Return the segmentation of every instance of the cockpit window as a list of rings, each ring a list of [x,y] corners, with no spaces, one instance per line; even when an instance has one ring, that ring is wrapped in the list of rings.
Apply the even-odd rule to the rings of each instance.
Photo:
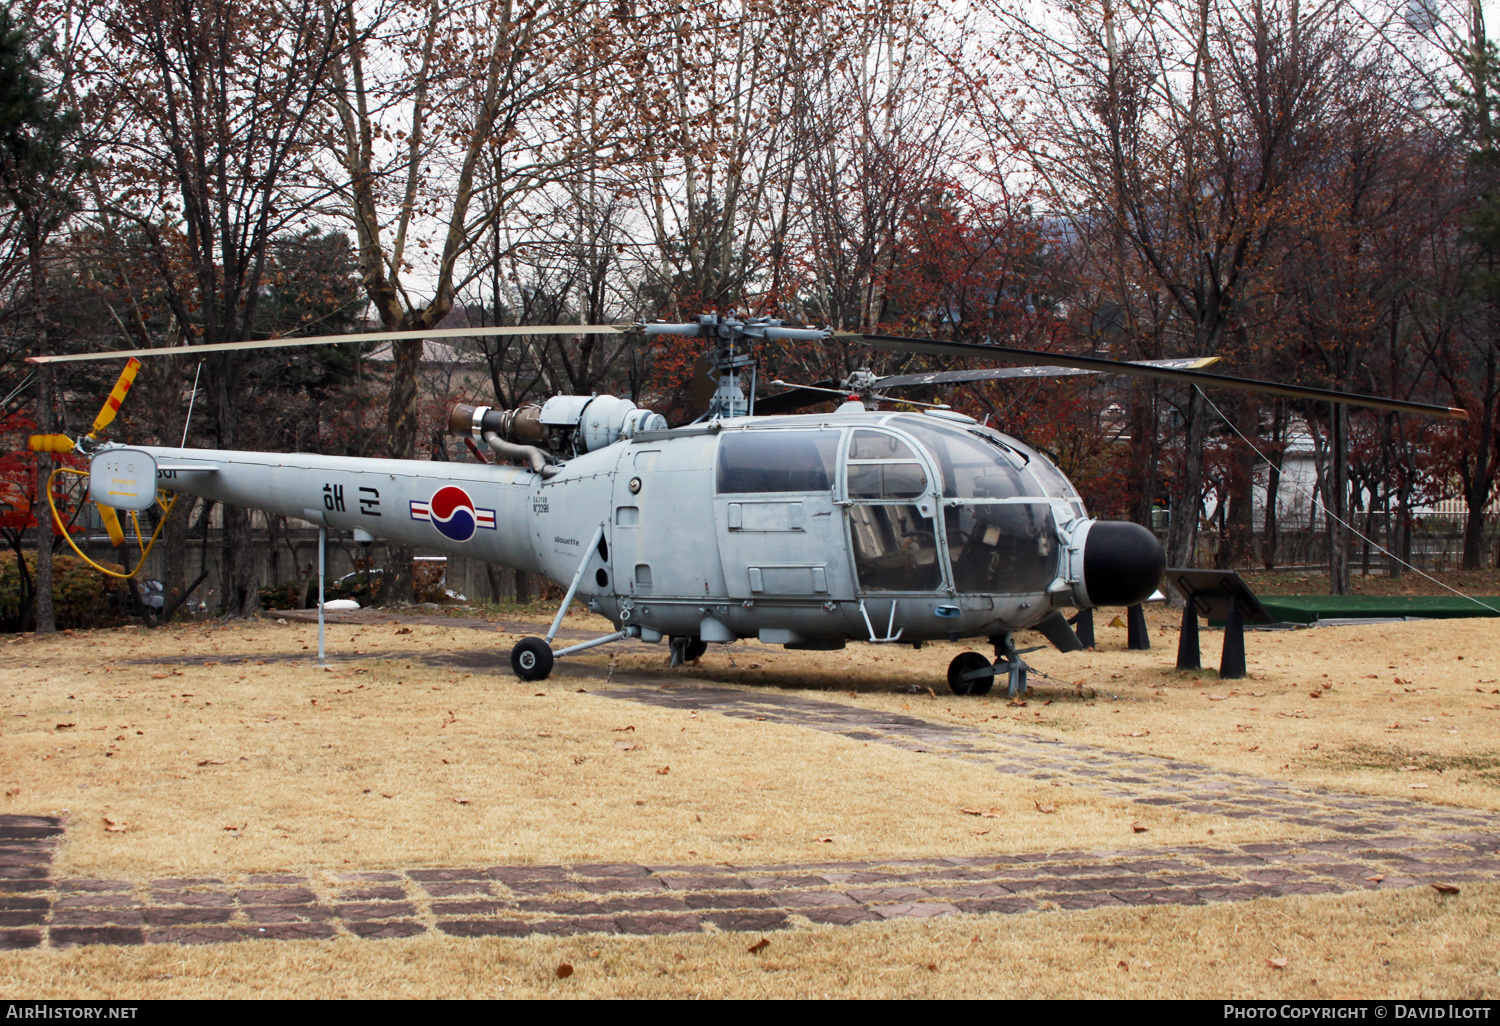
[[[905,443],[895,436],[882,432],[861,430],[855,432],[851,439],[848,456],[849,460],[914,460],[918,458]]]
[[[1036,489],[1029,476],[1019,467],[1020,457],[997,444],[964,431],[935,427],[914,417],[903,419],[899,426],[914,435],[930,450],[940,466],[943,478],[943,496],[949,498],[1008,498],[1036,494]]]
[[[721,440],[717,472],[717,491],[721,493],[828,491],[834,478],[839,433],[832,431],[743,431],[725,432]]]

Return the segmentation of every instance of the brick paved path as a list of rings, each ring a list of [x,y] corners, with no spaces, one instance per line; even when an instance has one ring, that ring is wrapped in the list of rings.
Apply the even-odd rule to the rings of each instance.
[[[840,925],[968,912],[992,914],[1150,904],[1187,904],[1500,879],[1500,817],[1412,801],[1336,793],[1186,762],[1015,733],[995,733],[774,691],[749,691],[635,674],[591,692],[605,698],[790,723],[859,740],[987,764],[1006,776],[1081,786],[1137,802],[1238,818],[1261,816],[1332,832],[1334,839],[1319,841],[759,866],[658,866],[632,865],[504,866],[319,875],[164,879],[146,883],[53,877],[50,863],[65,824],[49,817],[0,816],[0,949],[86,944],[211,943],[253,938],[404,937],[433,931],[460,937],[774,930],[816,923]],[[483,621],[404,616],[409,621],[495,630]],[[606,678],[603,669],[563,664],[559,675]],[[502,625],[526,632],[535,625]]]
[[[545,935],[686,933],[709,929],[762,932],[811,923],[843,925],[897,918],[1159,904],[1188,904],[1492,879],[1500,875],[1500,832],[1423,838],[1377,837],[1306,843],[1136,849],[1125,852],[1077,852],[751,866],[647,866],[630,864],[432,869],[330,875],[160,879],[144,884],[95,879],[53,879],[49,863],[63,824],[47,817],[0,816],[0,949],[87,944],[210,943],[256,938],[403,937],[434,931],[458,937]]]

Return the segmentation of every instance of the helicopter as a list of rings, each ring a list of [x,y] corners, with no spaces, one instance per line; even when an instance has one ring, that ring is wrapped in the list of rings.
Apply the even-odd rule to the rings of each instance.
[[[352,532],[358,541],[385,539],[543,574],[567,588],[547,633],[519,640],[510,653],[511,670],[523,681],[545,680],[558,660],[616,641],[667,642],[674,666],[702,655],[708,645],[749,638],[795,650],[837,650],[852,641],[920,647],[927,641],[984,638],[994,647],[995,661],[970,650],[953,659],[946,678],[955,695],[984,695],[1002,675],[1012,696],[1025,689],[1027,669],[1015,633],[1035,629],[1064,652],[1083,648],[1063,610],[1139,604],[1157,590],[1167,562],[1159,541],[1141,524],[1091,518],[1077,490],[1045,453],[945,406],[898,400],[917,411],[880,409],[892,387],[1041,375],[1120,374],[1449,417],[1467,416],[1463,410],[1215,374],[1202,370],[1213,358],[1132,362],[953,341],[837,332],[713,314],[684,323],[496,327],[279,339],[191,347],[201,352],[344,342],[503,334],[622,332],[699,337],[716,388],[703,416],[674,428],[660,415],[615,395],[558,396],[509,411],[461,403],[450,411],[449,432],[489,448],[497,462],[475,464],[140,446],[97,441],[102,424],[76,443],[64,436],[38,436],[33,447],[73,448],[89,457],[89,496],[103,508],[148,510],[162,493],[186,493]],[[881,378],[866,371],[757,398],[755,346],[770,341],[824,342],[832,337],[902,352],[1008,361],[1014,365]],[[564,615],[577,597],[616,630],[576,644],[553,648]],[[181,346],[30,359],[34,362],[132,358],[182,352]],[[831,413],[798,413],[832,396],[844,399]],[[105,411],[124,397],[118,385]]]

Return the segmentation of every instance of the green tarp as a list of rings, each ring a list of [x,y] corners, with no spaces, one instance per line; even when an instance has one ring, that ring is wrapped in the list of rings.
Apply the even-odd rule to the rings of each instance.
[[[1258,595],[1259,600],[1275,620],[1282,622],[1311,623],[1320,619],[1401,617],[1450,618],[1500,616],[1500,597],[1480,597],[1473,599],[1454,596],[1310,596]]]

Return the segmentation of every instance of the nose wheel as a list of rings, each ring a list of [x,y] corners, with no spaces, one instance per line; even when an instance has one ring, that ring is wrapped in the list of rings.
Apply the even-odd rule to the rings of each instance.
[[[554,666],[554,655],[551,647],[544,639],[528,636],[515,645],[511,653],[511,663],[513,671],[520,679],[527,681],[542,680],[548,677]]]
[[[981,696],[988,693],[993,686],[995,669],[989,660],[979,653],[965,652],[954,658],[949,667],[947,675],[950,688],[954,694],[962,696],[969,695]]]

